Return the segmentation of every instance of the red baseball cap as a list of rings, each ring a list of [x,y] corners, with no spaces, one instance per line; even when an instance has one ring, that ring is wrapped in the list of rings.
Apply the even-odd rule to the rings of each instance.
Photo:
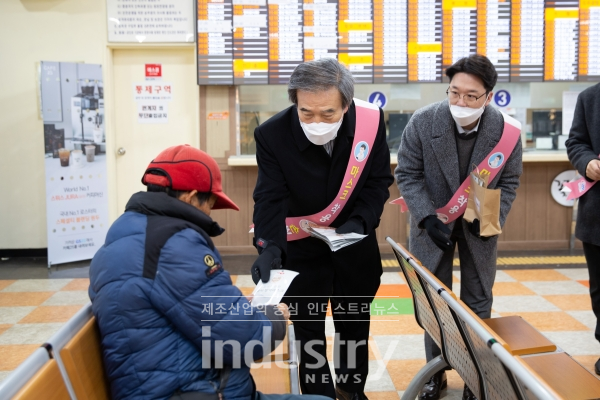
[[[149,165],[142,179],[143,185],[151,184],[168,187],[174,190],[187,191],[196,190],[203,193],[211,193],[218,197],[212,209],[233,209],[239,211],[239,207],[227,196],[222,192],[221,173],[216,161],[205,152],[186,144],[170,147],[160,153]]]

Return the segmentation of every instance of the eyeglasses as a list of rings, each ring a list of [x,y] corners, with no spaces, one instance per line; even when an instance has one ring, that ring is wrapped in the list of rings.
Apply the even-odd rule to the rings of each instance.
[[[451,103],[457,103],[462,96],[463,100],[468,106],[476,104],[477,101],[482,97],[488,94],[488,91],[483,94],[479,96],[471,95],[473,94],[468,94],[462,95],[455,91],[452,90],[451,91],[449,87],[446,92],[448,98]]]

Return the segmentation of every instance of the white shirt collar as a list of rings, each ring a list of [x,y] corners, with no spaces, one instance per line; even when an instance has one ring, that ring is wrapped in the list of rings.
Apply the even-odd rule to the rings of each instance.
[[[469,134],[477,131],[480,123],[481,122],[481,118],[479,118],[479,120],[477,124],[474,128],[467,132],[465,129],[455,122],[456,125],[458,130],[458,133],[462,135]]]

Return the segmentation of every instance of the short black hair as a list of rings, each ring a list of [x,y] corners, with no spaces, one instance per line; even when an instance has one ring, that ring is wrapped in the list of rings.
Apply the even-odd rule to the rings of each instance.
[[[497,81],[498,75],[494,66],[488,58],[482,55],[476,54],[470,55],[472,56],[462,58],[446,69],[445,73],[451,82],[456,73],[466,73],[478,77],[482,82],[487,93],[493,91]]]
[[[160,192],[165,193],[169,196],[178,199],[182,195],[189,192],[187,191],[174,190],[169,187],[152,184],[147,184],[147,192]],[[196,196],[200,204],[201,205],[208,202],[212,194],[213,193],[207,192],[197,192]]]
[[[362,144],[361,147],[362,149],[366,149],[366,145],[364,144]]]

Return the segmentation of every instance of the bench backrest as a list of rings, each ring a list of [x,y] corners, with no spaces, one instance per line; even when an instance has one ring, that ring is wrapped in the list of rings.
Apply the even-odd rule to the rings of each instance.
[[[483,373],[481,374],[484,381],[487,398],[493,400],[519,400],[524,399],[524,395],[517,384],[513,375],[502,363],[496,356],[488,344],[489,340],[487,341],[483,338],[466,322],[452,309],[452,313],[464,332],[476,359]],[[472,314],[473,318],[480,319],[459,300],[456,301]],[[502,344],[502,339],[495,335],[490,331],[489,337],[494,337],[495,341]],[[504,345],[508,352],[508,346]]]
[[[448,305],[438,292],[441,290],[454,294],[424,267],[422,271],[418,271],[422,284],[427,291],[430,300],[439,318],[440,325],[442,325],[444,330],[444,346],[446,350],[446,360],[451,367],[455,369],[477,398],[480,399],[485,399],[485,392],[483,388],[480,368],[468,342],[462,327],[455,318]],[[424,270],[428,276],[423,273]]]
[[[476,395],[464,372],[464,365],[458,368],[453,364],[457,347],[464,354],[464,349],[454,346],[454,342],[463,343],[479,372],[480,380],[479,386],[480,390],[478,399],[556,399],[561,398],[537,373],[530,368],[519,358],[513,355],[509,346],[463,303],[441,282],[415,259],[400,245],[394,242],[391,238],[387,239],[397,256],[407,257],[403,262],[412,266],[415,273],[421,281],[421,286],[425,287],[434,310],[443,324],[443,337],[447,339],[447,362],[454,367]],[[448,327],[455,329],[454,333],[449,332]]]
[[[50,400],[70,400],[70,396],[66,386],[63,380],[56,360],[52,359],[47,362],[19,391],[12,399],[15,400],[37,400],[41,399]]]
[[[103,365],[100,336],[95,318],[93,316],[60,351],[60,356],[62,360],[76,396],[78,400],[106,400],[110,399],[109,389]]]
[[[414,313],[416,320],[420,327],[427,331],[434,341],[442,350],[442,355],[445,355],[443,345],[443,334],[433,310],[430,305],[424,290],[416,272],[411,264],[406,260],[405,255],[400,252],[398,248],[393,248],[396,257],[403,272],[413,297],[413,301]]]

